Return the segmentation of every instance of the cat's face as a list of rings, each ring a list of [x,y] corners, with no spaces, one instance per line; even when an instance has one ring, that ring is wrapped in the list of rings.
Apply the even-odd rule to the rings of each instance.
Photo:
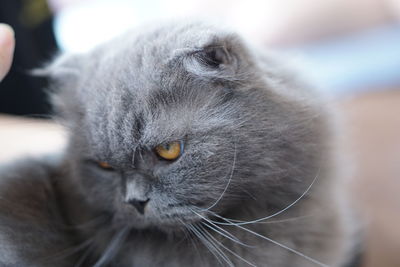
[[[285,178],[279,172],[291,165],[284,163],[281,159],[294,151],[298,137],[287,135],[283,143],[281,135],[293,131],[288,123],[296,110],[288,112],[294,105],[280,102],[280,98],[267,90],[251,57],[236,36],[213,30],[206,26],[185,26],[150,31],[146,34],[122,37],[80,58],[65,59],[58,65],[77,73],[69,73],[63,84],[67,87],[55,95],[55,104],[71,128],[70,157],[76,178],[88,202],[94,209],[112,214],[115,223],[140,228],[155,226],[162,228],[178,227],[183,223],[193,222],[201,219],[196,213],[208,216],[206,209],[218,212],[234,209],[250,199],[264,205],[265,195],[274,188],[268,183]]]

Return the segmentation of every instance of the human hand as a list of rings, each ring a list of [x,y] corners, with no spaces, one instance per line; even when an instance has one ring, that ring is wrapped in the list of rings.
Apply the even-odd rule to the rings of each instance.
[[[8,72],[11,66],[13,55],[15,45],[14,32],[10,26],[6,24],[0,23],[0,82]]]

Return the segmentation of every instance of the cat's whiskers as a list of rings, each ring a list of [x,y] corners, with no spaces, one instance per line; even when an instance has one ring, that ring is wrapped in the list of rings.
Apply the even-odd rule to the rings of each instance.
[[[183,231],[183,232],[185,236],[192,244],[195,250],[198,255],[200,260],[202,259],[201,254],[196,244],[196,243],[192,237],[193,232],[190,230],[187,224],[183,222],[184,221],[178,218],[178,221],[184,226]]]
[[[239,255],[235,252],[224,245],[220,242],[203,227],[203,225],[210,229],[211,230],[232,241],[240,245],[250,248],[255,247],[246,244],[242,242],[237,238],[233,235],[224,229],[216,225],[210,220],[198,213],[193,210],[191,211],[204,220],[201,223],[196,229],[201,233],[203,233],[203,237],[205,237],[210,243],[214,243],[214,246],[218,246],[221,247],[232,254],[233,255],[241,260],[251,266],[256,266],[250,262]],[[206,223],[204,222],[208,222],[208,224]]]
[[[128,233],[129,233],[130,229],[129,227],[126,227],[115,233],[111,240],[109,244],[104,251],[102,256],[100,258],[93,266],[96,267],[100,267],[105,265],[106,264],[117,254],[120,247],[126,238]]]
[[[235,142],[234,145],[234,152],[233,161],[228,181],[223,191],[219,197],[212,205],[207,208],[204,209],[204,211],[207,211],[216,206],[222,198],[223,196],[226,192],[231,182],[233,175],[236,163],[237,151],[237,147]]]
[[[199,226],[208,237],[221,247],[223,248],[232,254],[236,257],[238,258],[249,265],[252,266],[256,267],[256,266],[239,255],[224,245],[208,232],[203,228],[205,227]]]
[[[220,227],[214,223],[215,222],[211,220],[202,215],[191,209],[192,212],[198,216],[204,221],[205,221],[212,225],[211,226],[206,224],[205,225],[221,235],[229,239],[234,242],[246,247],[253,247],[251,246],[246,244],[239,240],[239,239],[229,232],[221,227]]]
[[[263,224],[267,224],[282,223],[296,221],[302,219],[308,218],[314,215],[308,214],[310,215],[306,215],[300,216],[287,218],[279,220],[268,221],[258,222],[256,223]]]
[[[77,263],[73,265],[75,266],[73,267],[79,267],[83,265],[86,260],[92,252],[94,248],[94,243],[95,242],[91,242],[86,249],[78,259]],[[94,237],[93,240],[94,241]]]
[[[66,248],[51,255],[47,257],[42,259],[43,262],[47,262],[61,259],[71,257],[83,250],[83,256],[78,259],[78,263],[82,261],[81,259],[86,255],[88,250],[92,247],[92,245],[95,241],[98,234],[96,234],[93,236],[88,238],[82,242],[78,244],[71,247]],[[102,215],[93,219],[81,224],[72,225],[62,224],[60,222],[56,222],[60,228],[68,231],[72,230],[81,229],[87,229],[90,227],[98,227],[100,223],[105,222],[105,217]],[[75,264],[76,267],[80,266],[79,264]]]
[[[257,223],[270,219],[281,214],[289,209],[299,202],[302,198],[303,199],[310,190],[315,183],[318,178],[320,174],[320,168],[319,168],[316,175],[315,176],[311,183],[303,193],[295,200],[287,206],[284,208],[268,216],[249,221],[244,221],[226,218],[220,216],[213,212],[209,210],[203,210],[206,211],[211,212],[218,217],[229,221],[230,223],[219,222],[215,222],[216,224],[223,225],[232,225],[232,223],[236,224],[237,225],[246,225],[250,224]]]
[[[188,226],[187,224],[188,229],[196,236],[207,249],[211,252],[221,265],[223,265],[223,263],[221,261],[219,253],[217,253],[215,247],[211,245],[211,243],[202,236],[194,226],[189,224]]]
[[[90,238],[75,246],[67,248],[61,251],[59,251],[55,254],[53,254],[41,259],[42,263],[53,262],[53,261],[74,256],[76,254],[92,244],[94,240],[94,238]]]
[[[246,244],[242,242],[238,239],[235,237],[230,233],[222,228],[221,229],[220,227],[221,231],[216,228],[217,226],[211,222],[209,222],[209,224],[207,224],[203,222],[201,222],[202,224],[211,230],[229,239],[234,242],[246,247],[250,247],[248,248],[255,247]],[[229,235],[224,234],[223,232],[227,232]],[[209,225],[210,223],[212,225]],[[213,224],[214,226],[214,227],[212,226]]]
[[[238,228],[256,236],[268,241],[295,254],[319,266],[324,267],[329,267],[329,266],[319,261],[296,250],[278,242],[270,238],[260,234],[256,232],[237,224],[232,222],[228,219],[222,217],[214,213],[215,216],[227,222],[226,225],[229,225],[238,227]],[[216,224],[218,222],[212,221]]]
[[[198,226],[194,225],[192,225],[194,230],[199,234],[198,236],[203,238],[203,240],[207,242],[214,250],[228,265],[229,266],[233,267],[234,265],[227,255],[222,251],[220,247],[201,230]]]
[[[272,239],[255,232],[242,226],[238,225],[236,225],[237,227],[257,236],[270,242],[287,250],[301,257],[322,267],[329,267],[329,266],[315,259],[287,246],[276,241]]]
[[[311,214],[307,214],[309,215],[305,215],[294,217],[270,221],[266,221],[256,222],[258,224],[272,224],[281,223],[290,222],[307,218],[314,216]],[[228,220],[233,224],[237,224],[239,222],[245,223],[245,221],[235,220],[230,220],[222,216],[218,215],[215,213],[214,212],[212,216],[218,217],[223,219]],[[222,224],[221,222],[217,221],[211,221],[214,223],[220,225],[230,225],[232,224],[224,223]],[[240,226],[240,223],[239,224]]]
[[[318,178],[319,177],[321,168],[318,168],[318,171],[310,185],[307,188],[297,199],[287,206],[279,211],[271,215],[265,217],[250,221],[244,221],[229,219],[221,216],[217,214],[209,209],[199,209],[199,211],[207,212],[216,217],[221,219],[226,222],[219,222],[209,219],[192,209],[189,209],[203,220],[215,226],[217,224],[221,225],[234,226],[258,237],[268,241],[297,255],[319,266],[323,267],[327,267],[329,266],[300,252],[296,250],[278,242],[270,238],[260,234],[242,226],[243,225],[259,223],[266,220],[270,219],[276,216],[281,214],[289,209],[301,200],[310,190]],[[219,201],[222,196],[217,200]],[[234,240],[230,239],[230,240],[234,241],[236,238]]]

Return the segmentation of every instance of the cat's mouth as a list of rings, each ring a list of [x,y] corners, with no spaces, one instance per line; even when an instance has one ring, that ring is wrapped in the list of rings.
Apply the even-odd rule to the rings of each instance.
[[[168,227],[180,227],[189,224],[193,224],[198,222],[202,220],[200,218],[194,214],[186,213],[173,213],[169,214],[167,213],[165,214],[162,214],[158,215],[160,216],[147,218],[148,221],[151,222],[157,226]]]
[[[150,216],[138,219],[133,222],[131,226],[136,229],[140,230],[149,229],[157,229],[163,232],[168,232],[168,233],[181,231],[189,225],[200,223],[201,219],[194,216],[184,216],[178,215],[180,216],[162,216],[155,218]]]
[[[194,224],[198,223],[203,220],[203,215],[197,211],[193,211],[190,207],[183,207],[163,208],[155,207],[150,204],[145,210],[145,212],[137,211],[139,210],[129,208],[115,214],[115,219],[118,224],[122,226],[127,224],[137,229],[141,230],[149,228],[157,228],[164,231],[170,232],[176,230],[180,230],[188,225]]]

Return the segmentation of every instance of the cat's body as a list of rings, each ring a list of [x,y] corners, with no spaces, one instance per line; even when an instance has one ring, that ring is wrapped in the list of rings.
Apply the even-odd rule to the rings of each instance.
[[[63,57],[46,70],[59,82],[53,99],[55,105],[70,131],[69,146],[65,154],[53,162],[28,160],[1,169],[0,198],[4,201],[0,207],[0,261],[7,265],[46,266],[144,266],[205,266],[228,265],[245,266],[250,263],[256,266],[340,266],[346,262],[350,248],[349,237],[350,229],[338,190],[339,180],[335,173],[329,145],[329,133],[326,115],[309,90],[270,58],[251,50],[235,35],[201,23],[180,23],[154,28],[138,33],[129,33],[84,55]],[[163,160],[155,154],[155,147],[179,140],[182,147],[180,156],[172,161]],[[95,162],[107,162],[107,169],[100,169]],[[264,220],[253,221],[271,215],[275,216]]]

